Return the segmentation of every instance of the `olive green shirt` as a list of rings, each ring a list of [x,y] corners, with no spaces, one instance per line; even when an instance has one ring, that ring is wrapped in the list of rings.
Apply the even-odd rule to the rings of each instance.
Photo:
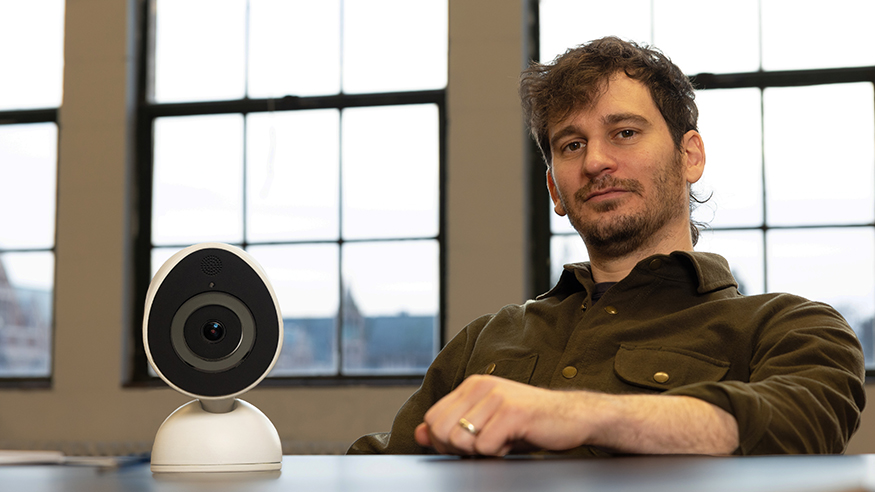
[[[506,306],[497,313],[481,317],[466,327],[441,351],[429,369],[421,386],[398,411],[390,433],[366,435],[354,443],[348,453],[432,453],[432,449],[419,446],[412,435],[427,410],[471,374],[490,374],[544,388],[560,390],[584,389],[614,394],[646,394],[687,395],[713,404],[732,414],[738,422],[740,445],[735,454],[818,453],[842,453],[858,425],[865,402],[863,353],[854,332],[832,307],[788,294],[740,295],[725,259],[715,254],[678,252],[668,255],[657,255],[640,262],[628,276],[610,288],[596,303],[592,303],[594,284],[588,263],[567,265],[554,289],[525,304]],[[602,451],[585,446],[562,454],[605,455]]]

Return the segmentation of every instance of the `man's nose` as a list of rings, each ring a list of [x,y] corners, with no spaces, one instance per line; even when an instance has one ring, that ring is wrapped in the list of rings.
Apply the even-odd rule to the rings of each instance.
[[[603,174],[612,172],[616,169],[617,163],[609,145],[603,142],[593,141],[588,142],[583,164],[583,171],[589,178],[595,178]]]

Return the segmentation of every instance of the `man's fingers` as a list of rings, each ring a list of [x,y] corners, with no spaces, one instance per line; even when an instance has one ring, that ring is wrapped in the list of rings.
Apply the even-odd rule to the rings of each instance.
[[[417,440],[421,445],[430,445],[441,453],[462,454],[477,454],[501,456],[518,449],[569,449],[582,444],[591,437],[594,428],[592,419],[581,419],[593,412],[593,394],[585,392],[557,392],[491,376],[472,376],[426,413],[425,422],[416,432]]]
[[[472,434],[459,425],[460,420],[470,414],[471,410],[496,383],[493,378],[486,376],[471,376],[452,392],[440,400],[425,413],[424,420],[428,427],[432,444],[440,451],[438,442],[456,449],[463,454],[470,454],[474,452]]]
[[[494,417],[499,413],[505,398],[500,392],[490,390],[470,409],[464,418],[474,426],[474,434],[471,439],[472,451],[477,454],[492,455],[502,455],[501,450],[508,441],[507,428]]]
[[[475,454],[474,442],[476,432],[471,433],[470,425],[476,431],[476,423],[471,422],[469,416],[472,410],[496,383],[493,378],[481,376],[472,376],[463,382],[460,386],[440,400],[426,412],[424,419],[425,429],[418,432],[426,432],[429,443],[439,452],[457,454]],[[417,434],[417,438],[426,441],[425,435]],[[461,425],[462,418],[467,418],[466,425]]]
[[[513,422],[506,418],[495,420],[495,415],[503,413],[502,408],[508,401],[509,394],[520,389],[510,382],[496,378],[479,376],[470,378],[459,389],[459,397],[443,408],[441,413],[437,412],[430,416],[434,420],[428,421],[431,431],[432,442],[440,441],[460,454],[504,455],[509,451],[515,438],[513,433],[520,423],[516,417]],[[511,416],[520,417],[512,411]]]
[[[431,447],[432,445],[428,427],[426,423],[420,423],[415,429],[414,433],[414,437],[417,443],[422,446],[427,447]]]

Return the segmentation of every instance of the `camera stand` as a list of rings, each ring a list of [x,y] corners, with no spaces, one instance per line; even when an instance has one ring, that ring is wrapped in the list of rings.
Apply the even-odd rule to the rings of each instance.
[[[169,416],[159,428],[153,446],[151,458],[151,470],[156,473],[167,472],[244,472],[281,470],[282,452],[280,438],[272,422],[253,405],[238,399],[221,399],[217,400],[194,400],[180,407]]]

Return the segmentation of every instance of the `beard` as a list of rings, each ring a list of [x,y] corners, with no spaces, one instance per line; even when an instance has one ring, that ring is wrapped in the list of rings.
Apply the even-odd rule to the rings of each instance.
[[[562,201],[571,223],[590,250],[600,256],[616,258],[627,256],[651,241],[656,240],[665,225],[686,213],[688,207],[686,182],[682,173],[682,157],[676,153],[674,158],[665,163],[654,177],[650,193],[646,195],[644,186],[638,180],[617,178],[611,175],[604,175],[590,182],[573,195],[571,205]],[[622,199],[604,201],[599,203],[584,203],[591,192],[612,187],[622,188],[644,199],[644,210],[606,215],[620,207],[626,201]],[[583,212],[586,208],[593,212]]]

